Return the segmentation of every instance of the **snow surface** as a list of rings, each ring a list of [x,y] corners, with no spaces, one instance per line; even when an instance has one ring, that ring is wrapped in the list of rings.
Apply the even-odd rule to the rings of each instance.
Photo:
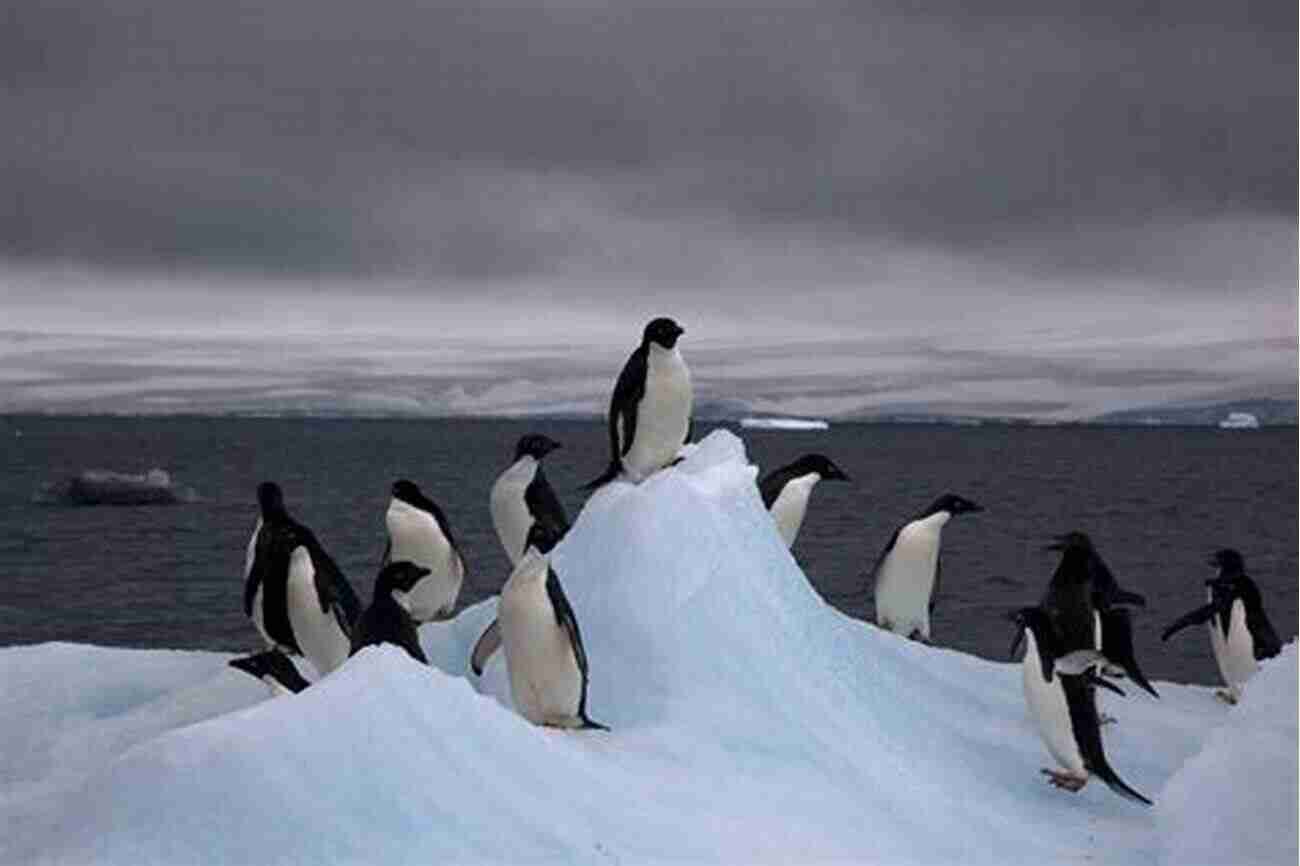
[[[420,631],[434,668],[421,667],[396,648],[369,648],[299,695],[271,698],[259,682],[227,667],[225,654],[47,644],[0,649],[0,802],[2,863],[585,863],[702,862],[1051,863],[1088,860],[1116,864],[1296,861],[1296,651],[1266,664],[1235,710],[1214,699],[1211,688],[1161,684],[1162,702],[1140,694],[1105,700],[1118,723],[1104,730],[1110,761],[1130,784],[1159,801],[1154,810],[1120,799],[1097,781],[1076,796],[1050,788],[1038,772],[1049,760],[1026,716],[1018,667],[913,643],[842,615],[819,599],[783,545],[760,501],[740,440],[722,430],[709,436],[680,464],[635,487],[616,481],[594,495],[555,554],[555,564],[581,624],[593,670],[588,712],[612,732],[565,732],[531,726],[511,710],[502,654],[495,655],[479,683],[466,671],[470,647],[496,612],[492,600]]]

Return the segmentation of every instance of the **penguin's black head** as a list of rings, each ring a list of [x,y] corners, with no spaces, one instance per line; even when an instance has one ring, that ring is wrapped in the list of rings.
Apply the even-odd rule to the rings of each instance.
[[[1234,576],[1244,573],[1244,560],[1240,553],[1234,549],[1226,548],[1217,551],[1210,555],[1208,559],[1209,564],[1218,568],[1221,576],[1226,577]]]
[[[925,517],[942,512],[946,512],[954,516],[965,513],[975,513],[983,511],[983,507],[974,502],[959,495],[951,493],[946,493],[935,501],[921,516]]]
[[[1022,631],[1028,631],[1034,635],[1036,641],[1040,648],[1052,648],[1055,644],[1055,635],[1054,626],[1048,613],[1042,607],[1031,606],[1009,611],[1006,618],[1016,624],[1018,629],[1008,655],[1013,658],[1019,646]]]
[[[1091,553],[1094,549],[1090,538],[1086,533],[1079,531],[1072,531],[1056,537],[1053,543],[1046,546],[1045,550],[1060,551],[1076,550]]]
[[[685,332],[672,318],[661,317],[653,320],[646,325],[643,335],[643,345],[648,347],[652,342],[666,349],[674,348],[679,337]]]
[[[414,482],[401,478],[392,484],[391,493],[393,497],[409,504],[423,507],[426,498]]]
[[[408,593],[419,580],[430,573],[430,569],[418,566],[408,561],[398,561],[386,565],[380,572],[376,579],[375,586],[376,597],[385,592],[399,591]]]
[[[548,554],[560,540],[562,536],[556,527],[545,521],[534,521],[528,532],[526,539],[525,549],[535,547],[541,554]]]
[[[521,437],[517,444],[515,455],[516,461],[524,456],[532,456],[539,461],[552,451],[561,447],[559,443],[542,434],[528,434]]]
[[[284,511],[283,492],[277,483],[267,481],[259,484],[257,488],[257,499],[263,515],[267,516]]]
[[[811,453],[803,456],[789,466],[794,478],[815,472],[820,475],[822,480],[837,480],[848,481],[849,477],[825,455]]]

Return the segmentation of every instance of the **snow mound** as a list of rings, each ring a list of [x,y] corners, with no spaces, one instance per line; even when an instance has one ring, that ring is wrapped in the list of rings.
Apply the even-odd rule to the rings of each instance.
[[[1049,761],[1025,713],[1018,668],[906,641],[839,614],[813,592],[764,511],[740,439],[719,430],[700,443],[682,463],[635,486],[615,481],[593,496],[553,558],[583,631],[593,671],[587,711],[612,732],[565,732],[533,727],[512,711],[502,655],[494,656],[481,681],[467,673],[469,648],[496,613],[492,600],[420,631],[433,667],[421,667],[395,648],[369,648],[299,695],[268,699],[261,684],[226,667],[222,654],[125,651],[61,645],[0,649],[0,681],[5,682],[0,801],[0,862],[114,863],[749,862],[867,861],[908,864],[1094,861],[1153,864],[1188,816],[1136,807],[1095,782],[1076,796],[1047,787],[1037,771]],[[1120,721],[1105,732],[1110,762],[1137,789],[1156,794],[1230,712],[1205,688],[1163,684],[1161,702],[1138,696],[1106,703]],[[1251,685],[1251,699],[1265,700],[1270,689],[1288,687],[1263,673]]]
[[[1241,703],[1229,713],[1227,721],[1211,733],[1202,751],[1174,775],[1164,790],[1159,818],[1166,829],[1161,862],[1175,864],[1194,862],[1248,864],[1295,864],[1298,850],[1297,817],[1300,812],[1300,788],[1297,781],[1297,680],[1300,676],[1294,641],[1275,659],[1266,661],[1247,686]]]

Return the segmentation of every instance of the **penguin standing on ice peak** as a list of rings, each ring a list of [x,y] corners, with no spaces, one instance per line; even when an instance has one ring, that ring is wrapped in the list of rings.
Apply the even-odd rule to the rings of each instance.
[[[561,537],[570,526],[567,515],[554,490],[549,483],[543,469],[542,460],[548,454],[561,447],[559,443],[542,434],[527,434],[519,439],[515,450],[514,461],[497,479],[490,493],[490,511],[494,527],[512,566],[523,556],[528,529],[535,520],[542,520],[554,525]]]
[[[1215,660],[1226,688],[1215,692],[1219,698],[1233,705],[1240,699],[1244,685],[1257,669],[1259,661],[1275,656],[1280,652],[1282,644],[1265,613],[1257,585],[1245,572],[1244,559],[1236,549],[1224,548],[1209,556],[1209,563],[1218,569],[1216,577],[1206,581],[1207,603],[1175,620],[1161,633],[1164,641],[1191,624],[1207,623]]]
[[[1050,615],[1043,608],[1028,607],[1015,612],[1012,616],[1023,632],[1027,645],[1022,667],[1025,700],[1039,735],[1061,769],[1042,769],[1054,786],[1073,792],[1081,790],[1092,774],[1100,778],[1117,794],[1149,806],[1153,802],[1125,783],[1108,763],[1102,746],[1101,725],[1095,702],[1095,685],[1118,691],[1116,687],[1096,677],[1091,671],[1102,659],[1097,651],[1088,649],[1068,651],[1064,648]]]
[[[412,587],[429,573],[429,569],[406,561],[388,563],[381,570],[375,581],[372,603],[359,618],[353,630],[350,655],[354,655],[366,646],[389,643],[402,647],[413,659],[427,665],[428,660],[421,647],[415,622],[401,601],[408,598]]]
[[[230,660],[228,665],[260,680],[268,686],[274,696],[302,692],[309,684],[290,659],[277,649],[272,648],[262,652]]]
[[[395,562],[408,561],[429,570],[427,574],[399,599],[417,623],[449,618],[454,608],[465,576],[465,565],[445,514],[434,501],[425,495],[415,483],[401,478],[391,486],[392,497],[385,515],[388,541],[380,566]]]
[[[247,575],[244,594],[244,609],[269,645],[287,653],[304,655],[321,675],[327,674],[348,658],[351,625],[360,614],[360,602],[345,576],[309,528],[293,519],[285,508],[281,489],[274,482],[263,482],[257,490],[262,515],[252,544],[253,556]]]
[[[626,362],[616,382],[608,413],[608,425],[611,455],[610,463],[603,474],[583,488],[593,490],[615,479],[622,472],[634,483],[638,483],[674,461],[690,433],[693,393],[690,372],[676,344],[685,330],[670,318],[656,318],[646,325],[641,342]]]
[[[573,729],[607,729],[587,716],[586,707],[589,675],[588,662],[575,614],[548,559],[548,554],[558,540],[553,528],[541,523],[534,523],[529,532],[526,550],[502,590],[498,610],[498,623],[514,705],[520,714],[534,724]]]
[[[812,490],[821,481],[849,481],[848,476],[826,457],[820,454],[807,454],[793,462],[770,472],[760,480],[759,489],[764,505],[769,511],[787,548],[792,547],[802,525]]]
[[[941,533],[944,526],[953,516],[984,511],[981,506],[956,494],[948,493],[940,497],[912,520],[897,529],[873,566],[876,621],[880,627],[926,643],[930,643],[930,619],[941,574]]]

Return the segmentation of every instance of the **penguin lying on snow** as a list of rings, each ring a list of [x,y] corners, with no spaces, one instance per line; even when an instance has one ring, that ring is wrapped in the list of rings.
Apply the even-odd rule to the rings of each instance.
[[[454,608],[465,574],[464,561],[443,511],[411,481],[403,479],[392,484],[392,498],[385,515],[388,541],[381,563],[408,561],[427,569],[426,576],[406,592],[402,602],[417,623],[449,618]]]
[[[819,481],[849,480],[847,475],[825,456],[818,454],[808,454],[765,475],[758,485],[764,505],[769,511],[787,548],[792,547],[803,522],[812,490]]]
[[[556,527],[562,536],[569,527],[568,517],[554,490],[549,483],[543,470],[542,460],[550,452],[561,447],[559,443],[542,434],[528,434],[518,440],[512,464],[498,477],[491,490],[489,504],[493,525],[512,566],[516,564],[523,554],[528,531],[535,520],[544,520]]]
[[[407,561],[386,564],[376,578],[372,602],[358,620],[353,630],[350,655],[354,655],[366,646],[390,643],[401,647],[414,659],[424,664],[429,664],[420,644],[415,621],[401,602],[408,598],[411,588],[429,574],[429,570]]]
[[[1152,801],[1126,784],[1108,763],[1102,745],[1100,722],[1095,703],[1095,686],[1114,687],[1093,675],[1092,668],[1104,660],[1095,650],[1066,651],[1048,613],[1041,608],[1027,607],[1012,613],[1015,622],[1023,629],[1027,645],[1022,667],[1025,699],[1039,735],[1061,769],[1042,769],[1053,785],[1074,792],[1080,791],[1093,773],[1119,795],[1152,806]]]
[[[558,577],[549,564],[547,554],[558,540],[552,528],[542,523],[534,523],[528,535],[526,551],[502,590],[498,610],[499,633],[504,650],[514,706],[520,714],[534,724],[565,728],[608,729],[587,717],[588,662],[575,614],[565,595]]]
[[[261,518],[252,538],[243,601],[245,613],[251,618],[268,645],[293,655],[304,654],[321,675],[329,673],[348,657],[351,625],[360,614],[360,603],[350,584],[310,529],[294,520],[285,509],[281,488],[272,482],[263,482],[258,489]]]
[[[270,689],[273,695],[279,695],[302,692],[310,684],[301,674],[290,659],[277,649],[272,648],[260,653],[229,660],[228,665],[264,682]]]
[[[1218,569],[1217,577],[1206,581],[1208,603],[1176,619],[1162,632],[1162,640],[1167,640],[1188,625],[1207,623],[1214,656],[1226,689],[1215,692],[1219,698],[1234,705],[1240,698],[1244,685],[1257,669],[1259,661],[1277,655],[1281,649],[1281,642],[1264,612],[1258,586],[1245,572],[1243,558],[1237,550],[1224,548],[1209,556],[1209,563]]]
[[[609,466],[603,474],[583,488],[593,490],[614,479],[622,472],[634,483],[638,483],[675,460],[690,431],[693,393],[690,373],[677,347],[677,340],[685,331],[670,318],[656,318],[645,326],[641,343],[626,362],[615,384],[608,413],[608,427],[611,455]]]
[[[956,494],[949,493],[940,497],[912,520],[897,529],[873,566],[871,575],[874,579],[876,623],[883,628],[928,643],[930,639],[930,620],[941,572],[940,544],[942,527],[955,515],[984,511],[981,506]]]

